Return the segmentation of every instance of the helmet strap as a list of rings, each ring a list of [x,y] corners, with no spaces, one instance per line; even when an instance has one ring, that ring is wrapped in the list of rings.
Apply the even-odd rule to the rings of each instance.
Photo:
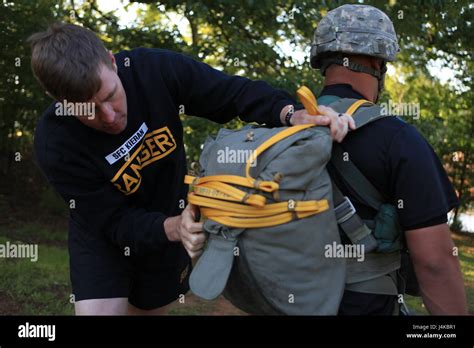
[[[331,58],[323,59],[321,63],[321,73],[324,77],[327,69],[330,65],[335,64],[340,65],[350,70],[357,72],[365,73],[374,76],[378,81],[378,87],[379,95],[382,90],[384,85],[385,74],[387,70],[386,63],[384,60],[380,70],[373,69],[357,63],[349,61],[345,61],[343,58],[339,57],[337,58]]]

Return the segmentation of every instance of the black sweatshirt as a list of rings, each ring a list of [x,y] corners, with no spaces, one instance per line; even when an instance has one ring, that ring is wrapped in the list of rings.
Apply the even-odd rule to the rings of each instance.
[[[262,81],[252,81],[242,77],[230,76],[180,54],[164,50],[140,48],[121,52],[116,55],[119,76],[126,92],[128,108],[128,121],[126,129],[118,135],[112,135],[97,131],[84,125],[75,117],[56,116],[54,103],[46,110],[37,126],[34,143],[37,160],[49,182],[60,194],[70,207],[70,234],[78,230],[88,233],[103,234],[120,248],[129,247],[137,254],[157,250],[160,244],[168,241],[164,231],[163,221],[169,216],[179,215],[185,207],[187,187],[183,182],[187,169],[183,141],[183,131],[178,112],[184,106],[185,114],[203,117],[219,123],[225,123],[238,116],[245,121],[253,121],[271,126],[280,126],[280,111],[286,105],[295,103],[286,92],[274,89]]]

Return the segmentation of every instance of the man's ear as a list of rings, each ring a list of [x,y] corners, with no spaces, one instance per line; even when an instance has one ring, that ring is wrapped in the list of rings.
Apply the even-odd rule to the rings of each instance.
[[[112,52],[112,51],[109,50],[108,52],[109,58],[110,58],[115,72],[117,72],[118,68],[117,67],[115,58]]]

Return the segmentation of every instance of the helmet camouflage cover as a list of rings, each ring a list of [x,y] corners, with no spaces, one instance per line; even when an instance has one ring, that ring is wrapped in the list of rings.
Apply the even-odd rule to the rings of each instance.
[[[398,42],[392,21],[385,13],[374,7],[366,5],[354,5],[348,4],[339,7],[328,12],[326,16],[320,21],[315,31],[311,49],[310,61],[313,68],[321,68],[321,61],[323,57],[332,52],[337,53],[358,54],[371,56],[380,58],[386,61],[394,61],[396,54],[399,50]]]

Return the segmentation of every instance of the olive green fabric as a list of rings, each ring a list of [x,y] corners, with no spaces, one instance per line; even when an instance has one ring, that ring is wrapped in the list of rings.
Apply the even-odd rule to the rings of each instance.
[[[272,180],[277,173],[282,174],[278,198],[266,193],[267,203],[291,200],[299,201],[328,199],[331,209],[313,216],[272,227],[241,230],[228,228],[210,220],[206,221],[204,228],[210,239],[204,252],[193,270],[190,280],[191,291],[202,298],[213,299],[225,290],[224,295],[237,307],[254,314],[329,315],[337,313],[345,284],[345,259],[325,257],[325,247],[340,242],[338,230],[332,206],[331,182],[325,167],[331,156],[332,139],[326,127],[316,127],[304,130],[278,142],[257,158],[256,166],[250,170],[253,177],[262,180]],[[245,176],[245,163],[221,163],[222,152],[253,150],[272,136],[286,128],[265,128],[248,126],[236,131],[222,129],[215,139],[211,138],[206,142],[200,160],[202,171],[201,176],[224,174]],[[249,141],[249,131],[253,135]]]

